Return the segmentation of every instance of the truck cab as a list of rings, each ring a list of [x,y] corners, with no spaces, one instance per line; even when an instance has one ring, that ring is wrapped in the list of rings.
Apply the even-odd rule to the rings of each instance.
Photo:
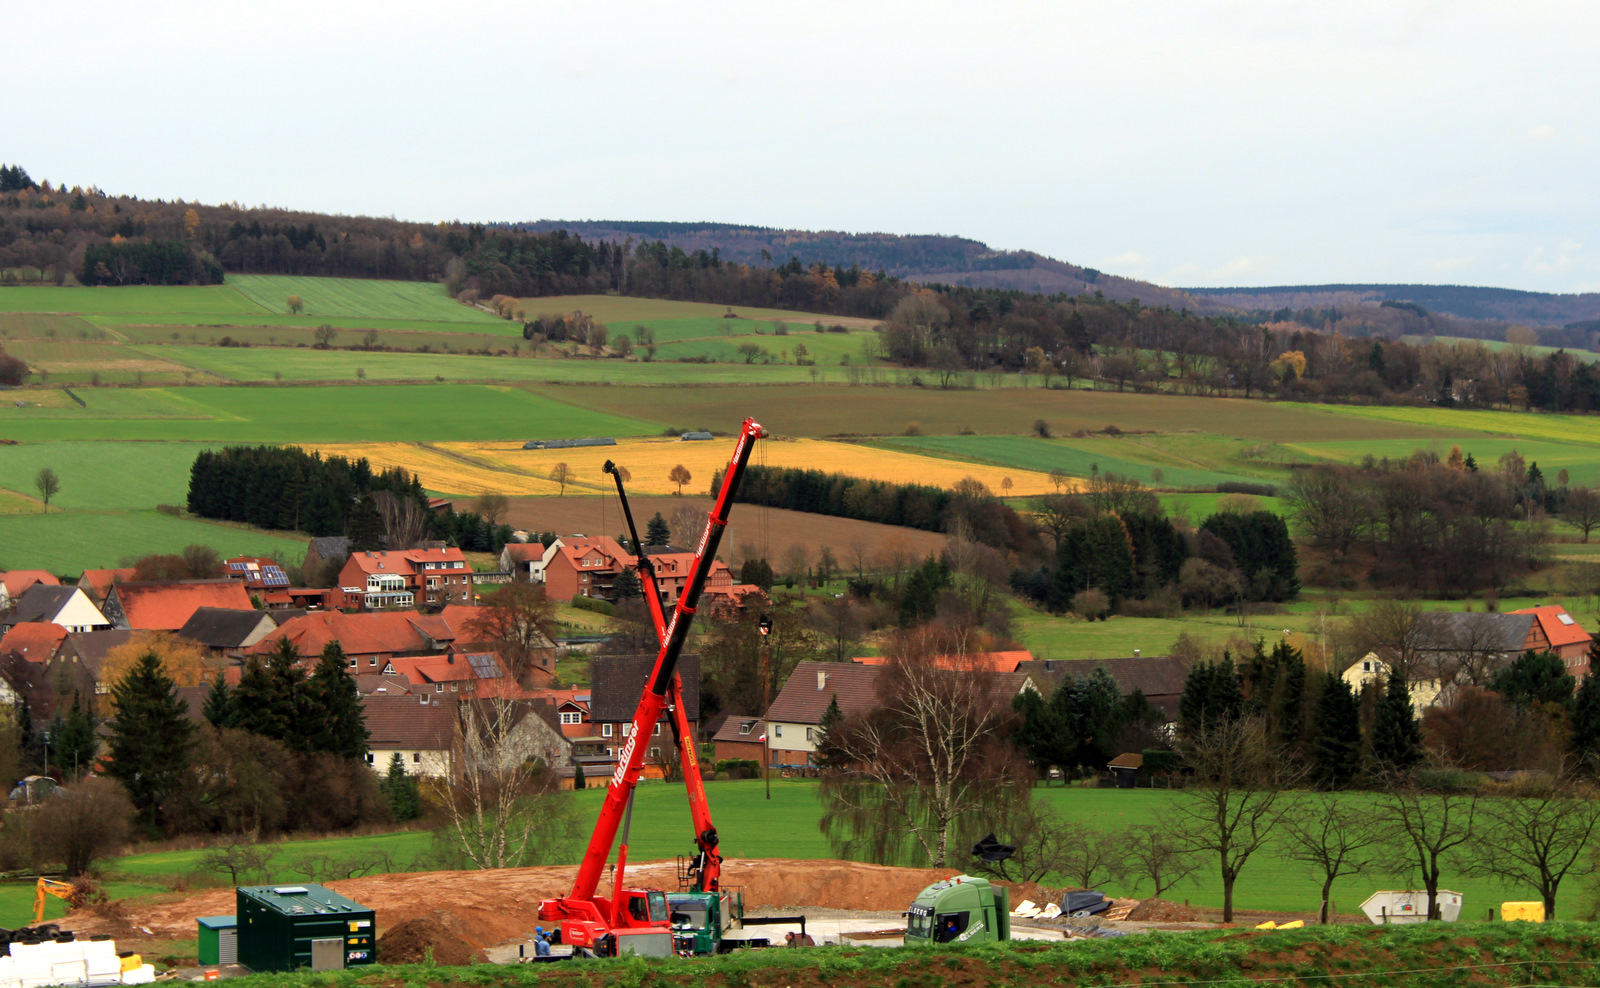
[[[947,880],[932,884],[921,892],[907,910],[906,944],[988,942],[1009,940],[1009,889],[991,884],[986,878],[958,874]]]
[[[725,892],[701,892],[683,891],[668,894],[675,951],[682,956],[700,956],[723,952],[725,934],[742,916],[742,896]]]

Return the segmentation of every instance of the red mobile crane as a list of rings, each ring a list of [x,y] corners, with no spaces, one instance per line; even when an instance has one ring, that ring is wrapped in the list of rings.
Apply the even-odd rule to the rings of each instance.
[[[747,465],[754,441],[767,435],[754,419],[746,419],[691,565],[684,588],[668,623],[661,603],[652,565],[643,551],[638,554],[644,592],[660,642],[657,660],[646,683],[593,833],[569,896],[541,901],[539,919],[558,924],[563,942],[603,956],[619,956],[630,951],[640,956],[672,956],[674,948],[669,909],[664,891],[623,888],[632,800],[649,740],[664,710],[668,708],[685,775],[698,850],[695,860],[696,890],[714,892],[719,888],[721,858],[683,705],[677,663],[725,527],[732,499]],[[600,882],[619,828],[623,831],[610,899],[598,893]],[[635,547],[642,550],[618,473],[608,461],[606,469],[614,476]]]

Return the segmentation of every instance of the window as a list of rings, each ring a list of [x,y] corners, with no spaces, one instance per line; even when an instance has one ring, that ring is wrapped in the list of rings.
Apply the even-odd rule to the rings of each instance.
[[[606,723],[602,725],[601,733],[603,737],[613,737],[613,725],[610,723]],[[608,748],[608,755],[610,752]]]
[[[773,725],[773,732],[774,736],[780,738],[783,736],[783,732],[782,725]]]
[[[621,736],[624,738],[631,736],[633,724],[628,723],[621,724]]]
[[[378,658],[375,656],[369,658],[369,666],[375,667],[378,663]]]
[[[365,756],[365,760],[368,765],[374,764],[374,754],[369,751]]]
[[[577,712],[562,712],[560,715],[560,723],[564,725],[569,724],[576,725],[581,723],[581,713]]]
[[[420,752],[413,752],[413,764],[419,764],[421,759]]]
[[[806,740],[809,743],[814,742],[815,738],[814,733],[815,729],[811,727],[805,728]]]
[[[444,683],[436,683],[436,692],[440,693],[444,692]]]
[[[748,735],[752,730],[756,721],[743,721],[739,727],[739,735]]]
[[[1372,665],[1370,661],[1364,661],[1362,665],[1364,672],[1368,672],[1372,671]]]
[[[654,726],[653,735],[659,737],[661,734],[661,725],[659,722]]]
[[[660,747],[653,747],[649,749],[649,757],[654,758],[660,758]]]

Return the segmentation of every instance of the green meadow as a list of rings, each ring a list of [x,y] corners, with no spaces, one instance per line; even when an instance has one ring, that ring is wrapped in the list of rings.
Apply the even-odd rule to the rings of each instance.
[[[1571,414],[1399,406],[1350,406],[1340,405],[1314,406],[1296,405],[1295,407],[1322,407],[1336,415],[1370,423],[1421,425],[1455,433],[1469,431],[1583,444],[1600,444],[1600,418]],[[1367,430],[1361,426],[1351,426],[1356,439]]]
[[[594,435],[634,436],[658,433],[661,427],[646,421],[592,410],[583,404],[585,390],[573,389],[556,398],[516,387],[452,384],[322,387],[203,387],[82,390],[87,409],[71,403],[21,409],[0,403],[0,437],[32,441],[71,440],[158,440],[285,443],[302,442],[421,441],[508,439],[535,435],[560,438]]]
[[[75,511],[0,515],[0,570],[37,568],[72,577],[87,568],[107,568],[117,566],[120,560],[156,553],[176,553],[189,544],[210,545],[225,556],[283,553],[294,560],[305,554],[306,538],[264,532],[243,527],[167,515],[151,510],[111,512]]]
[[[10,286],[0,287],[0,312],[27,313],[54,313],[83,315],[114,314],[163,315],[171,313],[223,316],[259,315],[282,310],[282,299],[270,307],[263,307],[242,294],[230,284],[215,286],[186,286],[70,287]]]
[[[240,274],[227,276],[227,286],[268,312],[290,313],[286,299],[291,295],[298,295],[304,308],[302,314],[313,317],[368,317],[402,319],[424,319],[485,324],[506,323],[498,317],[450,298],[443,285],[435,283],[359,279]]]
[[[1199,445],[1203,437],[1180,436],[1160,437],[1105,437],[1074,439],[1042,439],[1033,436],[966,436],[887,437],[874,443],[882,447],[1043,472],[1058,469],[1073,477],[1085,477],[1095,473],[1117,473],[1160,488],[1210,487],[1229,481],[1260,481],[1263,467],[1253,463],[1248,473],[1243,465],[1235,468],[1235,458],[1227,454],[1248,446],[1245,441],[1219,437],[1202,456],[1192,449],[1184,455],[1163,448],[1164,443]]]
[[[186,502],[190,467],[198,453],[211,447],[204,444],[160,442],[53,442],[0,445],[0,486],[33,495],[32,479],[41,468],[52,468],[60,478],[61,490],[52,500],[52,513],[57,510],[94,510],[152,508],[158,504],[182,505]]]
[[[707,783],[707,797],[722,840],[721,849],[726,858],[778,858],[823,859],[836,857],[819,828],[821,813],[814,781],[773,778],[769,801],[762,780]],[[1066,825],[1104,832],[1119,832],[1135,826],[1156,824],[1182,793],[1164,790],[1123,790],[1057,786],[1036,788],[1034,797],[1057,813]],[[636,791],[628,855],[633,862],[669,860],[694,848],[684,789],[669,783],[642,783]],[[1288,859],[1275,847],[1261,851],[1247,864],[1236,886],[1237,908],[1282,911],[1314,912],[1319,898],[1319,883],[1313,867]],[[414,831],[388,835],[283,843],[275,855],[274,882],[304,881],[312,877],[294,863],[314,855],[356,856],[375,851],[385,851],[397,865],[431,868],[429,834]],[[110,863],[106,871],[117,880],[149,886],[198,871],[202,851],[179,851],[130,856]],[[1464,893],[1467,914],[1482,916],[1481,910],[1507,899],[1536,898],[1529,889],[1507,888],[1498,881],[1463,877],[1464,854],[1448,869],[1444,887]],[[1375,889],[1406,887],[1407,875],[1370,869],[1365,874],[1340,879],[1333,895],[1345,913],[1353,911]],[[1171,897],[1207,907],[1221,906],[1221,885],[1212,868],[1205,868],[1192,883],[1174,889]],[[593,787],[574,794],[590,825],[597,814],[604,790]],[[1101,886],[1112,895],[1136,895],[1139,889],[1125,882]],[[1568,917],[1583,891],[1576,887],[1564,891]],[[952,872],[967,867],[970,860],[958,851],[949,863]],[[1374,801],[1367,793],[1351,793],[1341,797],[1363,806]],[[584,847],[573,846],[559,863],[577,863]]]

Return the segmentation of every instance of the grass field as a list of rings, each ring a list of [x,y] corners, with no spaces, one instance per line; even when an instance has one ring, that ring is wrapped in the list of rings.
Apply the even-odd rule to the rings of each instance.
[[[1121,474],[1159,488],[1187,488],[1212,487],[1221,482],[1256,480],[1253,475],[1223,470],[1198,468],[1194,460],[1176,456],[1138,438],[1043,439],[1020,436],[928,436],[888,438],[873,444],[885,449],[908,450],[1047,473],[1056,468],[1073,477],[1084,477],[1096,472]]]
[[[1466,432],[1477,432],[1572,443],[1600,444],[1600,418],[1571,414],[1530,413],[1506,411],[1388,406],[1320,406],[1294,405],[1298,408],[1325,407],[1331,414],[1360,420],[1372,425],[1392,426],[1398,424],[1431,427],[1442,435]],[[1340,437],[1303,436],[1301,441]],[[1386,438],[1380,433],[1369,433],[1374,438]]]
[[[1304,452],[1310,457],[1355,463],[1367,456],[1403,460],[1419,448],[1436,453],[1443,460],[1453,445],[1459,445],[1463,455],[1472,454],[1481,470],[1496,471],[1500,456],[1513,452],[1519,453],[1528,464],[1537,463],[1549,484],[1555,485],[1559,470],[1567,469],[1572,484],[1592,484],[1600,482],[1600,460],[1595,445],[1534,439],[1513,439],[1490,436],[1423,443],[1400,440],[1353,440],[1291,444],[1290,448]],[[1600,428],[1596,429],[1595,443],[1600,443]]]
[[[820,810],[813,781],[772,779],[770,802],[760,779],[706,784],[708,799],[722,839],[721,850],[727,858],[830,858],[835,856],[819,829]],[[1057,787],[1035,789],[1036,798],[1056,812],[1068,825],[1104,832],[1157,823],[1161,813],[1184,794],[1165,790],[1119,790]],[[631,861],[668,860],[693,848],[684,789],[674,784],[644,783],[637,788],[628,852]],[[1316,909],[1320,888],[1313,868],[1269,848],[1250,860],[1236,885],[1236,908],[1304,912]],[[400,863],[428,864],[429,836],[423,832],[405,832],[392,835],[289,843],[278,850],[272,882],[304,881],[311,877],[293,863],[313,855],[347,856],[378,848]],[[200,851],[185,851],[133,856],[117,860],[108,870],[116,879],[151,885],[159,876],[180,876],[197,870]],[[1536,898],[1529,889],[1508,888],[1494,881],[1462,876],[1460,858],[1448,870],[1444,886],[1465,895],[1464,915],[1482,916],[1482,909],[1507,899]],[[1369,869],[1364,875],[1343,879],[1335,886],[1334,899],[1349,913],[1375,888],[1406,888],[1406,875]],[[1221,906],[1221,884],[1209,868],[1192,884],[1174,889],[1172,897],[1208,907]],[[592,788],[573,794],[592,822],[604,790]],[[1576,887],[1566,890],[1567,915],[1572,915],[1583,893]],[[1137,894],[1133,885],[1101,886],[1110,894]],[[1362,792],[1344,797],[1360,805],[1374,800]],[[577,846],[562,863],[576,863],[583,850]],[[968,859],[958,854],[952,862],[952,871],[966,866]]]
[[[0,882],[0,927],[15,929],[32,923],[34,913],[35,885],[33,880]],[[167,891],[163,886],[121,881],[104,882],[102,887],[109,898],[117,899],[161,893]],[[58,920],[67,914],[67,902],[54,897],[46,897],[45,921]]]
[[[121,559],[155,553],[175,553],[190,544],[210,545],[226,556],[284,553],[294,560],[304,555],[306,540],[193,519],[173,517],[150,510],[123,512],[72,512],[0,515],[0,570],[18,568],[42,568],[58,574],[75,575],[86,568],[114,567]]]
[[[34,313],[0,312],[0,343],[10,344],[12,340],[33,339],[45,339],[96,338],[105,336],[104,331],[82,317]]]
[[[505,320],[450,298],[443,285],[436,283],[337,278],[242,274],[227,276],[227,286],[269,313],[289,313],[286,299],[291,295],[298,295],[303,303],[305,316],[371,317],[401,319],[428,319],[481,324],[506,324]]]
[[[875,320],[739,306],[731,307],[719,304],[603,295],[568,295],[521,299],[529,318],[544,313],[563,315],[575,311],[582,311],[608,326],[613,332],[630,329],[634,323],[656,320],[719,319],[731,310],[740,318],[765,321],[780,320],[789,324],[791,333],[799,333],[820,320],[825,326],[844,325],[853,329],[868,329],[877,324]]]
[[[317,326],[326,323],[340,330],[331,343],[334,348],[358,346],[368,329],[379,333],[375,346],[387,346],[400,350],[418,350],[425,346],[440,351],[510,351],[514,345],[527,349],[520,336],[483,332],[495,328],[471,324],[407,320],[347,319],[312,320],[301,317],[283,317],[283,322],[274,319],[252,320],[250,325],[217,325],[183,326],[136,323],[117,324],[100,332],[113,333],[132,344],[178,344],[201,345],[219,341],[225,336],[254,346],[311,347],[317,342],[315,336]]]
[[[658,360],[650,362],[604,358],[522,358],[452,354],[417,354],[260,347],[230,348],[182,344],[133,348],[232,380],[245,382],[286,381],[357,381],[363,371],[369,381],[477,381],[558,383],[691,384],[802,383],[829,372],[822,369],[789,365],[700,364]],[[831,379],[840,380],[842,373],[834,367]]]
[[[0,312],[37,313],[58,313],[88,315],[106,313],[160,315],[171,313],[224,316],[240,316],[280,311],[281,301],[272,308],[264,308],[247,298],[229,285],[211,286],[52,287],[21,286],[0,287]]]
[[[87,409],[49,393],[51,406],[18,408],[0,402],[0,437],[30,441],[67,440],[188,440],[241,442],[462,441],[521,438],[567,438],[588,435],[642,435],[658,433],[661,427],[649,421],[606,413],[583,399],[598,393],[595,389],[540,390],[472,385],[447,384],[395,386],[105,389],[83,392]]]
[[[89,510],[149,508],[161,503],[180,505],[186,502],[190,468],[197,453],[210,447],[202,444],[146,442],[86,442],[0,445],[0,486],[29,495],[33,494],[32,479],[44,466],[55,470],[61,481],[61,490],[52,500],[51,509],[85,509]]]

